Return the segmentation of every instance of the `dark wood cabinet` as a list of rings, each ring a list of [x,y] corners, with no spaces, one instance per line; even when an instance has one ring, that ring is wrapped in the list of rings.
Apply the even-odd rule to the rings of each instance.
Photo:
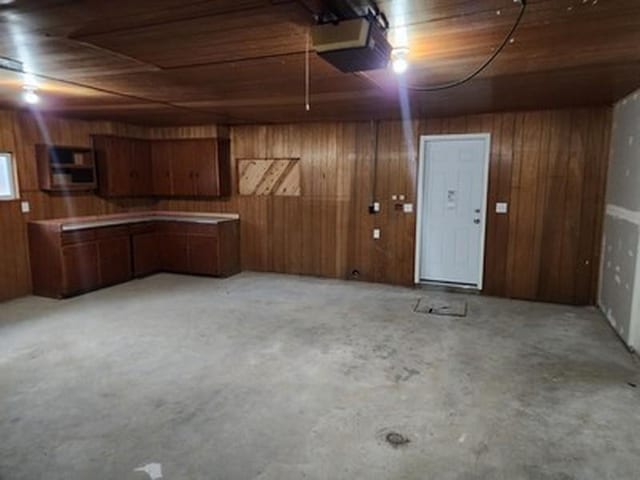
[[[89,148],[83,147],[63,146],[39,144],[36,147],[36,157],[39,187],[43,191],[59,193],[96,190],[96,172],[93,151]]]
[[[209,235],[196,235],[188,235],[188,253],[189,271],[194,274],[209,275],[219,275],[218,252],[218,240],[217,236]]]
[[[187,197],[200,196],[216,197],[221,196],[229,196],[231,191],[229,139],[183,139],[179,140],[154,140],[151,149],[154,189],[155,194],[161,196],[183,196]]]
[[[62,290],[61,295],[66,296],[95,289],[100,285],[100,278],[98,260],[98,248],[95,242],[89,243],[80,243],[67,245],[62,248]]]
[[[107,197],[156,196],[209,197],[230,196],[231,190],[230,146],[228,139],[191,139],[147,140],[104,135],[94,135],[93,142],[98,173],[98,185],[100,194]]]
[[[98,249],[100,280],[100,286],[105,286],[125,282],[132,278],[130,236],[129,238],[128,231],[126,236],[121,235],[107,236],[98,240]]]
[[[133,233],[132,237],[133,261],[133,275],[136,277],[143,277],[160,271],[161,267],[160,257],[158,245],[159,238],[155,230],[137,233]]]
[[[228,220],[217,223],[164,220],[154,221],[128,222],[124,224],[91,227],[65,231],[61,224],[53,221],[29,222],[29,245],[34,294],[60,298],[127,281],[133,277],[139,277],[161,271],[214,276],[230,276],[240,271],[239,243],[239,220]],[[90,222],[96,221],[94,216]]]
[[[108,197],[120,197],[149,196],[153,195],[153,188],[151,166],[151,151],[149,142],[145,140],[112,136],[94,135],[93,142],[98,174],[98,188],[100,195]]]
[[[187,235],[178,233],[167,233],[165,232],[160,234],[160,258],[162,269],[169,272],[182,273],[189,273],[188,257]]]
[[[173,180],[172,173],[173,143],[168,141],[155,141],[151,144],[152,172],[152,186],[154,194],[160,196],[171,196],[173,193]]]

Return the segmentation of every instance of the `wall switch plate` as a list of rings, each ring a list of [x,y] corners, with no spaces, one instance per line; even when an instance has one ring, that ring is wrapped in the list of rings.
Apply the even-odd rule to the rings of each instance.
[[[401,201],[405,200],[405,195],[401,194],[398,197],[399,200]]]
[[[371,214],[380,212],[380,203],[378,202],[374,202],[369,205],[369,213],[371,213]]]
[[[374,230],[373,228],[373,239],[380,239],[381,233],[381,232],[379,228],[375,228]]]
[[[28,201],[22,201],[21,204],[21,212],[24,213],[29,213],[30,211],[30,205]]]
[[[394,201],[398,199],[398,196],[394,194],[391,196],[392,201],[393,200]]]
[[[501,214],[506,214],[508,211],[508,203],[506,202],[497,202],[496,205],[495,212]]]
[[[403,205],[403,209],[404,213],[412,213],[413,211],[413,204],[411,203],[404,203]]]

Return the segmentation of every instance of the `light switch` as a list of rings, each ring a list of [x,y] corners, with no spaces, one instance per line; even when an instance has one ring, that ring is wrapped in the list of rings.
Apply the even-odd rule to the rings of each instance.
[[[378,202],[374,202],[373,205],[373,211],[376,212],[380,212],[380,203]]]
[[[404,213],[412,213],[413,211],[413,204],[411,203],[404,203],[403,205],[403,209]]]
[[[404,194],[400,194],[398,197],[398,198],[400,201],[404,201],[405,200],[405,196]]]
[[[374,230],[373,228],[373,239],[380,239],[381,233],[379,228],[375,228]]]
[[[391,197],[392,200],[394,201],[398,199],[398,196],[395,194],[394,193]]]
[[[30,205],[28,201],[22,201],[21,204],[21,212],[24,213],[29,213],[30,211]]]
[[[499,214],[506,214],[508,211],[508,203],[506,202],[497,202],[496,205],[495,211]]]

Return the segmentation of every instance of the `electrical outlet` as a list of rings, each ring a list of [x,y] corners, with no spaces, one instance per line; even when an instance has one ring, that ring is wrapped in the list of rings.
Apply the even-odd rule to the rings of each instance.
[[[413,204],[411,203],[407,203],[403,204],[403,209],[404,213],[412,213],[413,211]]]
[[[495,211],[500,214],[504,214],[508,213],[508,204],[505,202],[497,202],[496,205]]]
[[[381,232],[379,228],[375,228],[374,230],[373,228],[373,239],[380,239],[381,233]]]
[[[21,204],[21,212],[24,213],[29,213],[30,211],[30,205],[28,201],[22,201]]]
[[[369,205],[369,213],[373,214],[374,213],[379,213],[380,211],[380,203],[378,202],[374,202]]]

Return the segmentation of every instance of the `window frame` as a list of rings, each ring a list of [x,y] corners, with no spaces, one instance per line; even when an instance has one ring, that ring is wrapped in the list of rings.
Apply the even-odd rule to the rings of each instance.
[[[0,202],[5,201],[12,201],[19,200],[20,196],[15,158],[12,152],[6,151],[0,151],[0,162],[5,162],[4,158],[8,158],[8,166],[10,177],[11,184],[9,186],[10,191],[9,195],[4,195],[0,193]]]

